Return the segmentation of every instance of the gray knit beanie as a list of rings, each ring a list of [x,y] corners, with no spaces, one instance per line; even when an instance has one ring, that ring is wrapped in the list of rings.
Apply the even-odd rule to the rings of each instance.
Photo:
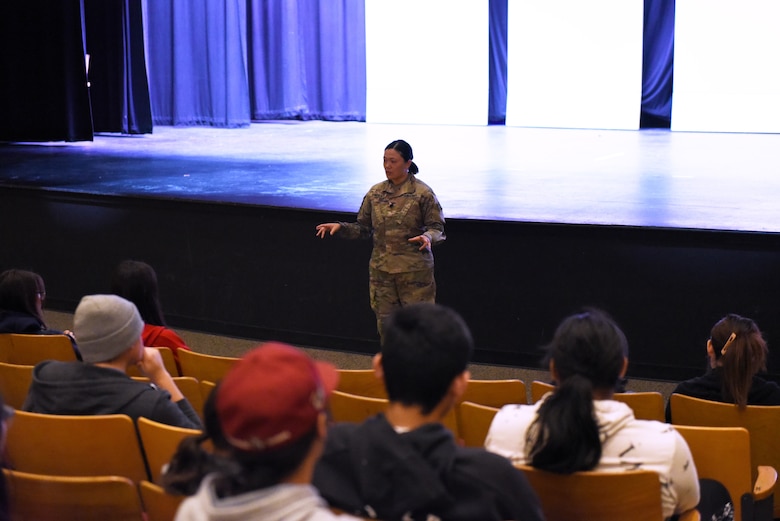
[[[132,302],[115,295],[89,295],[82,298],[75,311],[74,318],[74,333],[83,362],[90,363],[106,362],[112,360],[131,347],[141,336],[144,324],[136,307]]]

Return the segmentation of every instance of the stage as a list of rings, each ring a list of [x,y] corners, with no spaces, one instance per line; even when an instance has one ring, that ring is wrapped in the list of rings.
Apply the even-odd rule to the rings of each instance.
[[[447,241],[436,249],[439,301],[460,310],[473,329],[481,362],[536,365],[539,345],[550,339],[552,327],[565,315],[583,305],[600,305],[615,315],[630,337],[633,375],[674,379],[699,373],[709,327],[727,311],[754,317],[771,342],[780,337],[777,269],[780,263],[780,134],[685,133],[662,130],[621,131],[369,124],[356,122],[286,121],[255,123],[243,129],[156,127],[150,136],[96,135],[94,143],[0,143],[0,193],[3,199],[0,268],[26,267],[43,273],[52,305],[69,312],[83,293],[106,291],[111,268],[122,258],[137,258],[152,263],[160,275],[166,313],[172,325],[255,338],[273,338],[320,347],[368,352],[378,349],[367,294],[368,243],[315,239],[313,226],[325,220],[353,218],[368,187],[383,179],[383,146],[395,139],[406,139],[413,147],[421,178],[436,191],[447,219]],[[780,374],[773,360],[771,374]]]
[[[775,202],[780,190],[780,134],[732,134],[671,132],[667,130],[618,131],[516,128],[501,126],[407,126],[370,124],[355,122],[292,121],[256,123],[245,129],[216,129],[200,127],[156,127],[152,135],[97,135],[94,142],[42,144],[6,144],[1,146],[0,183],[6,186],[20,186],[79,193],[167,198],[347,212],[355,212],[369,186],[383,179],[382,154],[385,145],[395,139],[406,139],[413,147],[421,178],[434,188],[448,217],[465,219],[772,232],[780,232],[780,205]]]

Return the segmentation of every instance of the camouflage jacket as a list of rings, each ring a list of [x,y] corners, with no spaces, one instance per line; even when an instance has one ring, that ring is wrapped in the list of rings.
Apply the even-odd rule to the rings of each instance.
[[[432,246],[445,240],[444,226],[445,222],[440,204],[431,188],[411,174],[408,179],[398,187],[394,187],[390,181],[384,181],[373,186],[364,198],[357,216],[357,222],[351,223],[340,222],[341,228],[337,235],[349,239],[373,237],[373,248],[370,264],[372,268],[391,273],[397,273],[433,269],[434,261],[432,251],[419,251],[420,243],[410,243],[407,239],[424,234],[429,238]]]

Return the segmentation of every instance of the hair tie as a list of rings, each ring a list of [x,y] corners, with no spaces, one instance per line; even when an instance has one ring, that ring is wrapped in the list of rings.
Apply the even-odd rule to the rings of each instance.
[[[728,346],[734,341],[736,337],[736,333],[732,332],[721,350],[721,355],[725,355],[727,351]]]

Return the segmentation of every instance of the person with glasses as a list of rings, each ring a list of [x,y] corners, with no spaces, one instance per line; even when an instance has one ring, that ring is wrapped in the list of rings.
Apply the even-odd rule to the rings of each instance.
[[[74,336],[70,330],[62,331],[48,328],[44,320],[43,306],[46,296],[46,292],[43,278],[35,272],[17,269],[10,269],[0,273],[0,334],[9,333],[56,335],[64,334],[70,337],[77,357],[81,359]]]

